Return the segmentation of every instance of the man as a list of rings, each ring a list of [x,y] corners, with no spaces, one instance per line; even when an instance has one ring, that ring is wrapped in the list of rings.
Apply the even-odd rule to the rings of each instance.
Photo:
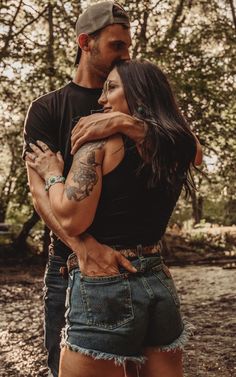
[[[76,31],[78,47],[76,59],[77,69],[73,81],[69,83],[60,89],[45,95],[32,102],[26,118],[24,135],[25,141],[23,156],[30,150],[30,144],[40,140],[47,144],[54,151],[60,151],[65,162],[64,171],[66,177],[72,162],[71,147],[71,131],[81,117],[91,114],[91,110],[99,110],[98,100],[105,80],[114,63],[120,60],[126,60],[130,58],[128,49],[131,43],[129,19],[123,8],[118,4],[108,1],[90,6],[79,18],[76,24]],[[30,188],[35,208],[41,217],[54,234],[50,249],[49,261],[45,275],[45,343],[48,353],[49,376],[58,377],[58,371],[60,351],[59,347],[61,330],[64,325],[65,302],[67,283],[60,272],[65,268],[67,258],[71,251],[82,247],[91,250],[109,252],[109,247],[98,244],[90,235],[84,235],[83,240],[70,237],[64,232],[51,210],[44,182],[36,172],[32,169],[26,163]],[[112,113],[114,114],[91,115],[88,122],[89,126],[93,125],[93,138],[106,137],[114,133],[122,132],[136,141],[144,137],[144,130],[143,123],[121,113]],[[75,132],[73,138],[74,152],[81,141],[80,132]],[[119,263],[129,268],[128,261],[120,258]]]

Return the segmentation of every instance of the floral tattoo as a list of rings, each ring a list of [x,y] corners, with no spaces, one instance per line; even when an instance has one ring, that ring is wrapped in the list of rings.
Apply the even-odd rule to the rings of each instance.
[[[94,187],[98,181],[98,175],[96,169],[100,164],[96,162],[96,151],[102,149],[106,141],[102,140],[103,141],[93,142],[87,143],[78,150],[74,157],[71,172],[74,176],[72,178],[75,184],[72,186],[67,184],[65,187],[65,192],[67,196],[68,200],[80,201],[84,199],[89,196],[92,192]]]

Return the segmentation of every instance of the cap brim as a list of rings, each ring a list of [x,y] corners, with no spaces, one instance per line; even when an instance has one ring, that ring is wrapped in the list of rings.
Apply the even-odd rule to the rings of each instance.
[[[75,64],[75,66],[79,64],[80,59],[81,55],[81,50],[79,46],[78,48],[75,61],[74,66]]]

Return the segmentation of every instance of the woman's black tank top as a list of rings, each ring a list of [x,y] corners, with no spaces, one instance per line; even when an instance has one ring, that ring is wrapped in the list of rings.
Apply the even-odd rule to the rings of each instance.
[[[110,246],[131,247],[141,243],[144,246],[153,244],[161,239],[166,229],[169,220],[181,191],[182,187],[182,183],[178,184],[175,190],[169,191],[161,182],[154,188],[148,188],[147,184],[150,167],[146,167],[138,172],[142,160],[133,142],[129,139],[124,137],[125,154],[122,160],[114,170],[103,176],[102,191],[94,220],[87,232],[93,236],[99,242]]]

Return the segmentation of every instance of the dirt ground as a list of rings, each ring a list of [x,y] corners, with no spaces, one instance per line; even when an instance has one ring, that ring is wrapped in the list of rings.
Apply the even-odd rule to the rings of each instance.
[[[171,268],[182,302],[182,309],[184,316],[194,324],[196,328],[194,336],[187,346],[185,354],[185,377],[231,377],[236,376],[236,303],[235,299],[236,285],[235,269],[226,269],[214,266],[189,266],[185,267],[175,267]],[[43,268],[35,266],[23,269],[19,266],[0,268],[0,288],[1,292],[0,301],[0,377],[46,377],[46,356],[43,346],[42,284]]]

